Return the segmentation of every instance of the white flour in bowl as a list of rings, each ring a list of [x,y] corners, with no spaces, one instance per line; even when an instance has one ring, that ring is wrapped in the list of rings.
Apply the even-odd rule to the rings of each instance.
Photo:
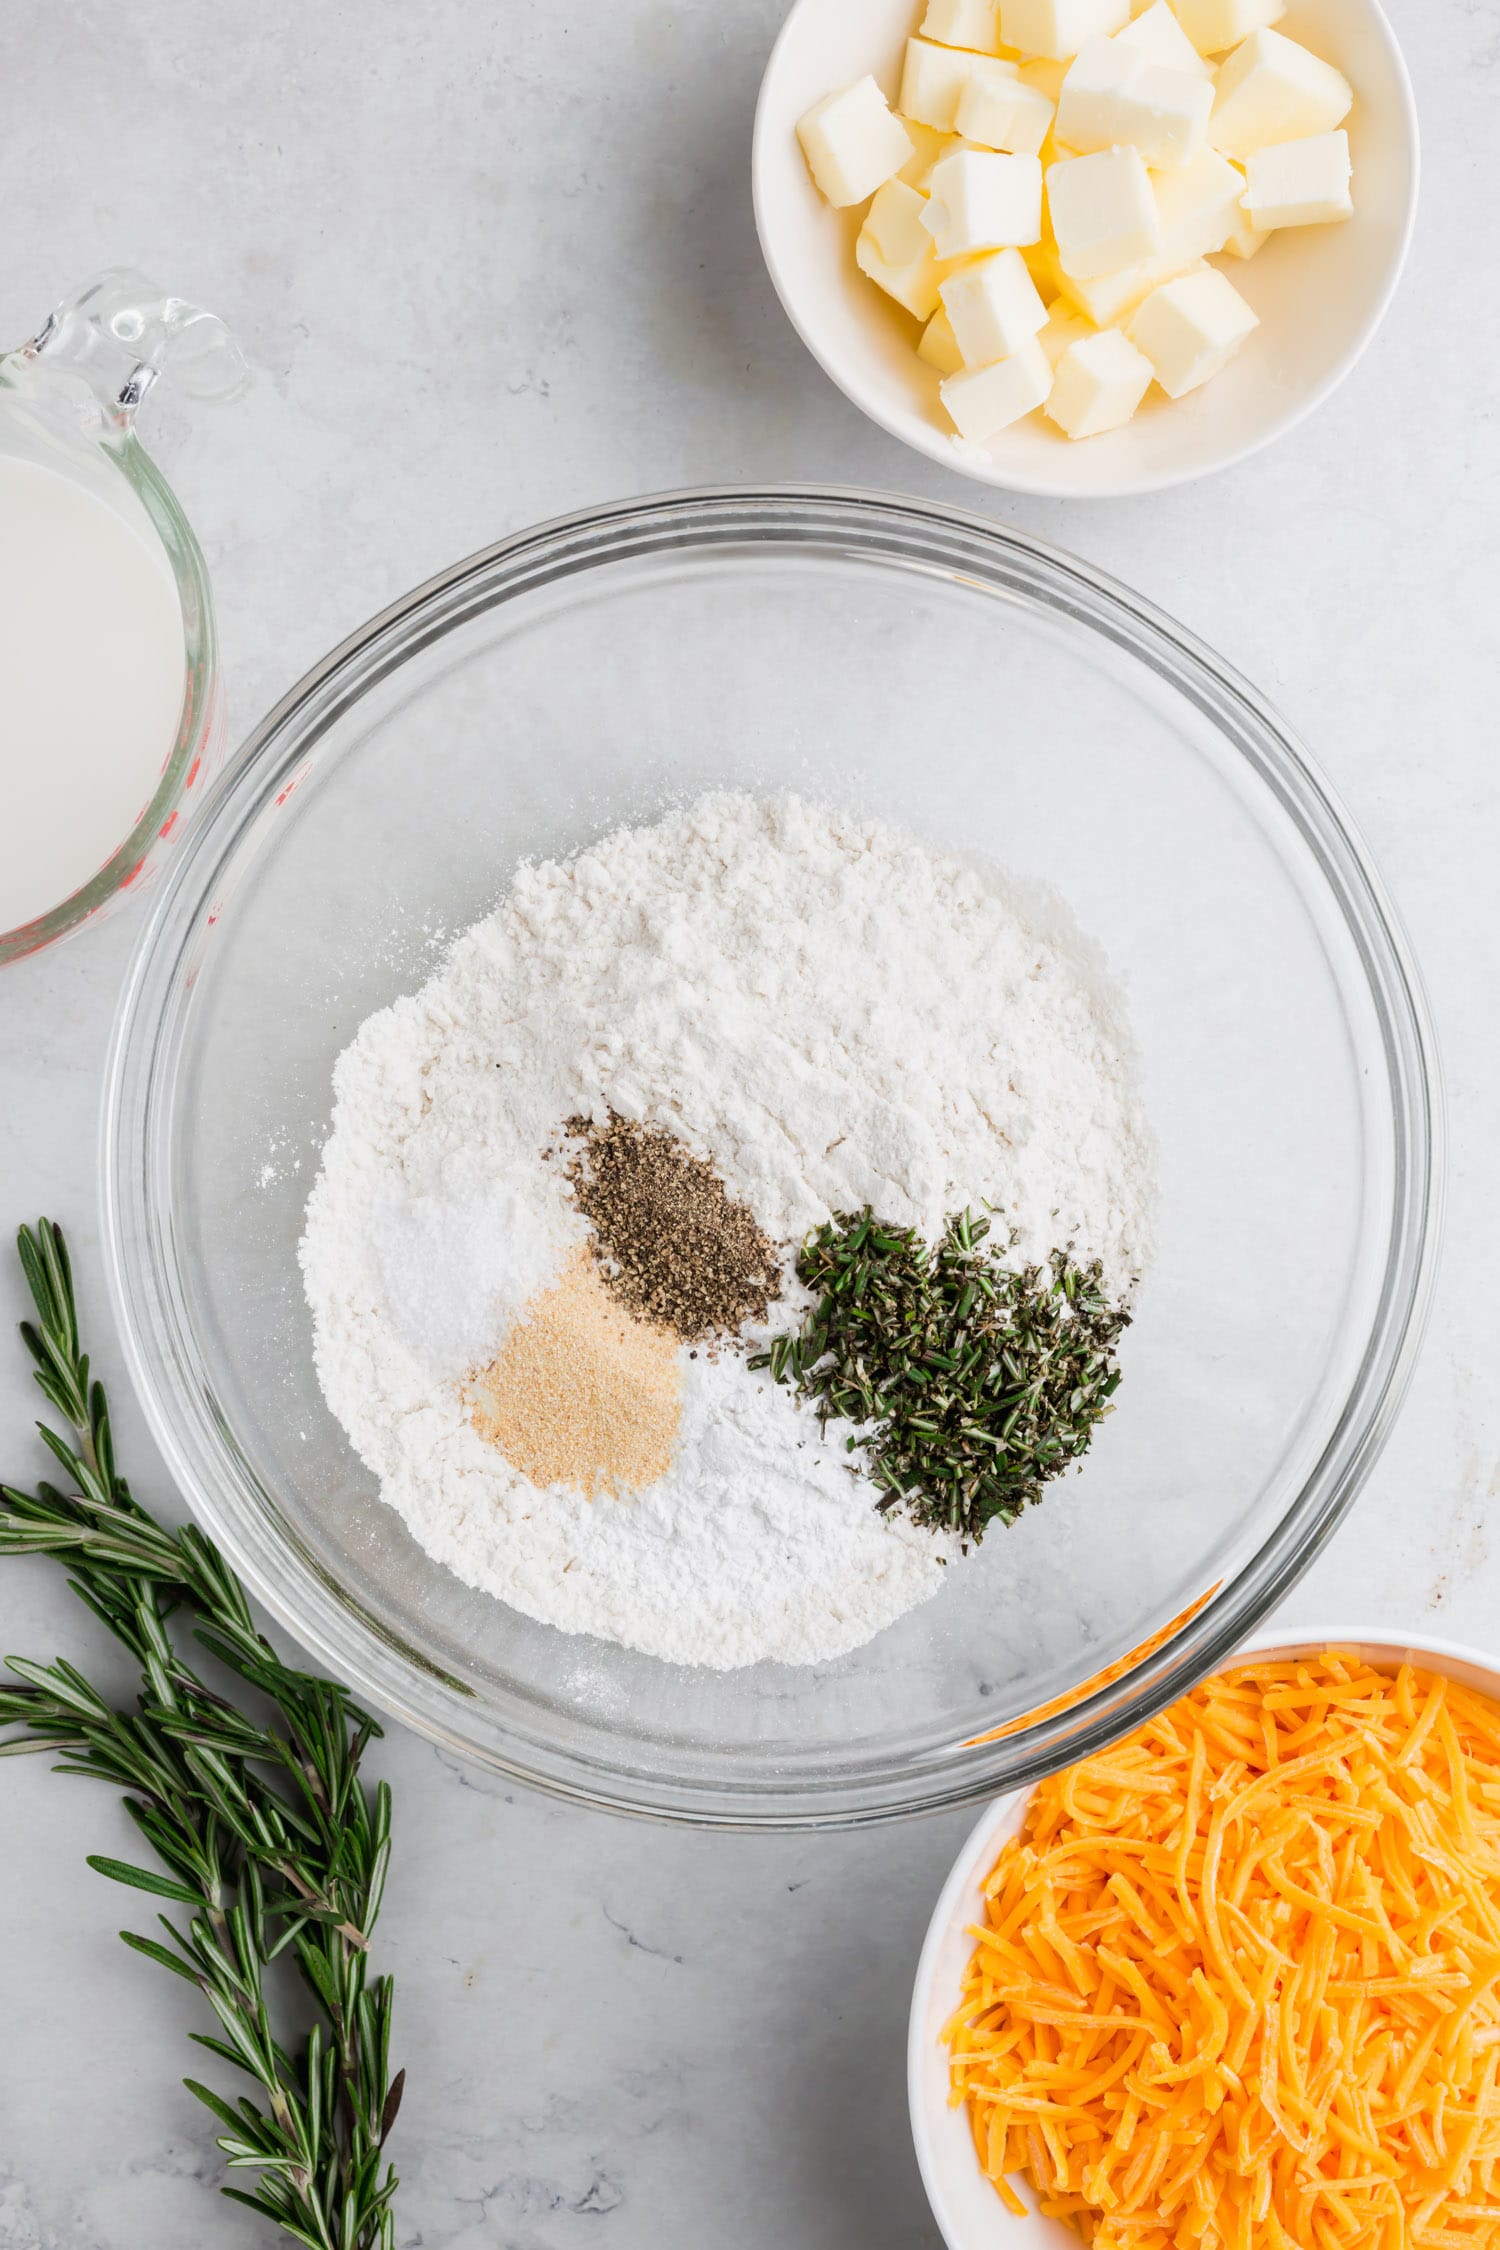
[[[333,1128],[308,1210],[302,1258],[323,1392],[365,1462],[424,1548],[467,1582],[562,1630],[596,1634],[672,1661],[728,1668],[768,1658],[809,1663],[853,1649],[940,1586],[952,1543],[876,1512],[872,1485],[849,1471],[843,1436],[733,1354],[681,1353],[683,1415],[673,1468],[646,1491],[614,1497],[532,1485],[472,1426],[460,1387],[588,1233],[559,1166],[543,1160],[568,1117],[616,1115],[667,1129],[712,1166],[770,1236],[791,1247],[835,1212],[862,1209],[936,1239],[950,1213],[990,1203],[1028,1262],[1059,1248],[1102,1262],[1108,1291],[1126,1295],[1145,1255],[1150,1166],[1121,1024],[1098,964],[1081,941],[1037,928],[997,875],[942,856],[903,833],[789,797],[721,795],[605,839],[571,859],[523,865],[501,907],[461,938],[425,988],[369,1018],[337,1064]],[[805,1302],[795,1283],[771,1313],[778,1327]]]

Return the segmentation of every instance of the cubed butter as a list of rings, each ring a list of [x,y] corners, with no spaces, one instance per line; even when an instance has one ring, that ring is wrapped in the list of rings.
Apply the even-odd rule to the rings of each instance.
[[[1089,279],[1076,279],[1060,273],[1060,287],[1063,298],[1086,317],[1091,327],[1108,327],[1132,310],[1161,278],[1158,261],[1153,257],[1133,262],[1110,275]]]
[[[1257,316],[1225,275],[1207,267],[1201,272],[1180,277],[1151,292],[1133,316],[1126,331],[1130,341],[1151,365],[1155,378],[1170,398],[1178,399],[1218,374],[1259,323]]]
[[[1012,65],[996,61],[996,75],[988,80],[973,73],[959,100],[956,115],[957,130],[964,139],[988,149],[1038,157],[1054,121],[1054,104],[1042,92],[1022,80]]]
[[[1072,344],[1095,333],[1093,323],[1060,298],[1051,308],[1043,327],[1038,332],[1038,339],[1054,367]]]
[[[1043,173],[1037,157],[961,149],[941,160],[931,171],[922,222],[935,243],[938,256],[945,260],[1001,247],[1030,245],[1040,240]]]
[[[918,356],[942,375],[955,374],[963,368],[964,360],[947,313],[940,305],[925,328],[918,346]]]
[[[1144,66],[1142,56],[1113,38],[1100,38],[1087,42],[1070,63],[1058,99],[1055,128],[1058,140],[1079,154],[1104,149],[1129,140],[1129,133],[1118,128],[1135,120],[1127,101],[1128,88]]]
[[[1156,64],[1123,39],[1101,39],[1089,42],[1074,60],[1063,85],[1056,116],[1058,140],[1078,152],[1095,152],[1122,146],[1134,147],[1152,168],[1177,168],[1204,146],[1215,94],[1211,82],[1199,76]]]
[[[1053,387],[1045,406],[1046,415],[1071,439],[1084,439],[1119,427],[1131,419],[1152,381],[1152,363],[1115,327],[1076,340],[1062,353],[1055,370]]]
[[[1060,295],[1062,287],[1062,277],[1057,260],[1055,244],[1045,237],[1038,244],[1025,247],[1022,254],[1040,294],[1049,305]]]
[[[1201,54],[1212,55],[1239,44],[1247,36],[1278,21],[1285,14],[1286,0],[1173,0],[1175,13],[1188,38]]]
[[[1075,279],[1059,272],[1059,290],[1069,304],[1086,316],[1091,326],[1101,328],[1117,324],[1142,301],[1149,291],[1171,276],[1159,256],[1138,260],[1110,275],[1089,279]]]
[[[1175,68],[1147,62],[1131,86],[1128,103],[1136,118],[1130,139],[1153,169],[1166,170],[1180,167],[1205,147],[1215,91],[1212,82]]]
[[[856,242],[855,255],[859,268],[902,307],[924,322],[930,318],[939,303],[939,263],[931,235],[923,224],[927,199],[906,183],[893,179],[877,191]]]
[[[940,386],[941,398],[960,436],[973,443],[982,443],[1045,403],[1053,386],[1052,364],[1034,336],[1014,355],[983,368],[964,371],[944,379]]]
[[[1078,281],[1059,267],[1056,243],[1041,243],[1024,254],[1033,280],[1049,304],[1057,296],[1072,313],[1082,313],[1091,328],[1117,328],[1127,314],[1164,281],[1174,281],[1183,272],[1209,272],[1202,259],[1176,258],[1165,244],[1151,259],[1140,259],[1110,275],[1099,275],[1090,281]],[[1246,214],[1239,212],[1239,225],[1246,223]]]
[[[1022,82],[1043,95],[1055,109],[1070,66],[1070,58],[1033,58],[1019,64],[1019,76]]]
[[[893,112],[873,77],[846,87],[809,111],[797,127],[814,181],[840,206],[871,199],[855,244],[858,268],[922,325],[912,332],[917,358],[932,372],[960,444],[982,445],[1039,408],[1068,439],[1084,439],[1127,424],[1154,381],[1176,401],[1215,377],[1261,323],[1217,260],[1254,258],[1275,230],[1347,218],[1352,208],[1347,117],[1354,95],[1342,73],[1273,27],[1285,0],[921,0],[920,32],[907,41],[900,110]]]
[[[1206,147],[1179,169],[1158,173],[1152,181],[1161,230],[1160,258],[1164,269],[1163,279],[1216,252],[1246,223],[1243,209],[1244,175],[1219,153]]]
[[[1137,149],[1117,148],[1057,161],[1046,173],[1047,198],[1061,269],[1069,277],[1084,280],[1109,275],[1140,260],[1155,256],[1162,246],[1162,228],[1148,170]]]
[[[912,144],[912,154],[896,176],[911,185],[925,191],[927,179],[934,164],[959,145],[959,135],[942,132],[913,120],[903,118],[902,122]]]
[[[1222,246],[1224,254],[1243,261],[1253,258],[1270,238],[1269,232],[1263,232],[1248,223],[1230,235]]]
[[[1351,163],[1347,133],[1339,129],[1262,149],[1246,159],[1247,189],[1243,204],[1255,229],[1262,230],[1327,223],[1344,219],[1352,215]]]
[[[1023,55],[1059,59],[1073,56],[1091,38],[1113,34],[1130,21],[1130,0],[1000,0],[1001,37],[1004,45],[1020,50]]]
[[[1354,101],[1351,85],[1336,68],[1273,29],[1254,31],[1221,65],[1208,137],[1226,155],[1243,158],[1262,148],[1330,132],[1345,119]]]
[[[1194,45],[1166,0],[1152,1],[1126,28],[1116,35],[1120,43],[1136,47],[1150,62],[1208,80],[1212,78],[1212,67]]]
[[[912,143],[902,123],[893,113],[873,76],[866,76],[814,105],[797,124],[798,136],[815,183],[830,203],[843,208],[862,202],[899,171],[912,154]]]
[[[930,41],[991,55],[996,53],[1000,45],[998,0],[930,0],[920,27],[921,36]]]
[[[974,369],[1013,355],[1046,324],[1047,310],[1019,250],[1010,246],[978,258],[941,280],[940,294],[966,367]]]
[[[1018,67],[1014,62],[1000,57],[968,54],[964,57],[965,73],[955,108],[955,132],[964,139],[976,142],[980,137],[957,122],[967,103],[973,116],[983,116],[989,109],[1001,115],[1020,90]],[[997,143],[984,142],[987,147]]]
[[[898,107],[903,116],[943,132],[954,131],[957,105],[966,82],[970,56],[964,51],[947,47],[916,36],[907,40],[901,90]]]
[[[1090,279],[1074,279],[1055,269],[1059,294],[1071,308],[1083,314],[1094,328],[1120,325],[1154,288],[1186,271],[1208,270],[1202,260],[1195,261],[1185,269],[1161,255],[1137,261],[1111,275]],[[1048,278],[1042,270],[1035,273],[1039,289],[1046,295]]]

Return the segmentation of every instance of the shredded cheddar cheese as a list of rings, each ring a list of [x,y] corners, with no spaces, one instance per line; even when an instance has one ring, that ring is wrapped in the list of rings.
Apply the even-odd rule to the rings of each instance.
[[[1041,1784],[985,1885],[987,1911],[946,2036],[954,2104],[966,2103],[978,2157],[1010,2209],[1025,2210],[1013,2182],[1103,2250],[1500,2250],[1500,1706],[1452,1681],[1407,1667],[1390,1676],[1336,1650],[1314,1660],[1244,1666],[1217,1676],[1120,1745]]]

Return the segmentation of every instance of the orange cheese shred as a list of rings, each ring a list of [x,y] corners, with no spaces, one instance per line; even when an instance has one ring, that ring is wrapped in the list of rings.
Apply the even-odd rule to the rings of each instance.
[[[1382,1673],[1346,1650],[1311,1659],[1243,1665],[1216,1677],[1111,1750],[1041,1784],[984,1885],[985,1913],[946,2037],[954,2105],[967,2105],[976,2155],[1008,2208],[1058,2216],[1102,2250],[1500,2250],[1500,1706],[1457,1682],[1410,1667]]]

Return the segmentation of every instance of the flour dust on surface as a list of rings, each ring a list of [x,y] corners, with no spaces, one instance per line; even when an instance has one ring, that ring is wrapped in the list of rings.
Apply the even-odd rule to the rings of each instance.
[[[335,1111],[300,1250],[323,1393],[390,1503],[433,1559],[532,1618],[683,1664],[813,1663],[843,1655],[937,1592],[983,1524],[1080,1453],[1120,1378],[1107,1341],[1094,1353],[1076,1306],[1126,1308],[1147,1251],[1151,1167],[1121,1012],[1089,947],[1039,927],[997,872],[945,856],[897,829],[801,799],[721,793],[609,836],[567,859],[524,863],[497,909],[458,940],[429,983],[366,1020],[335,1068]],[[883,1255],[899,1243],[909,1286],[966,1213],[982,1212],[993,1230],[946,1289],[926,1290],[920,1347],[882,1311]],[[840,1320],[800,1278],[815,1230],[838,1235]],[[1057,1298],[1047,1322],[981,1317],[1035,1289]],[[1061,1390],[1026,1339],[1073,1337]],[[835,1330],[846,1361],[812,1360]]]

